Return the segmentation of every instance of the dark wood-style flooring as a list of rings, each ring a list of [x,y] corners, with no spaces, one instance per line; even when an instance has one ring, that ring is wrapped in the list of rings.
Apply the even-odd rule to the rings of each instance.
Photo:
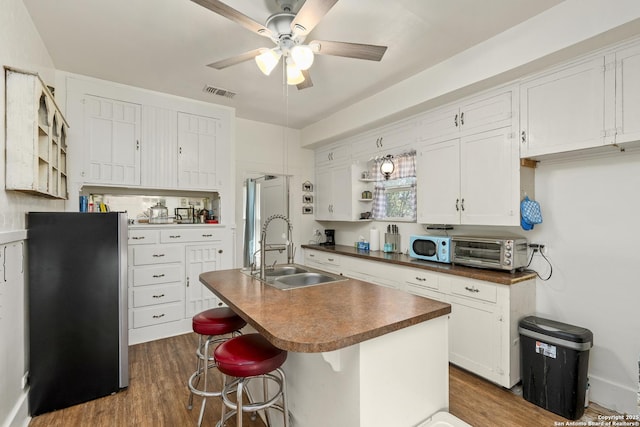
[[[186,381],[195,369],[194,350],[197,344],[197,334],[186,334],[171,338],[130,346],[130,385],[127,389],[113,395],[36,417],[31,420],[29,427],[64,427],[87,426],[96,427],[129,426],[169,427],[196,426],[201,400],[196,396],[193,410],[188,410],[186,404],[189,396]],[[567,422],[564,418],[544,410],[526,401],[516,393],[499,387],[463,370],[452,366],[450,370],[450,412],[459,418],[476,427],[493,427],[508,426],[512,427],[553,426],[555,422]],[[203,426],[214,426],[220,416],[220,403],[210,398],[205,415]],[[585,412],[584,420],[597,419],[597,414],[611,414],[593,403]],[[248,427],[264,426],[259,417],[253,422],[247,415],[242,424]],[[226,426],[234,427],[236,422],[230,421]],[[347,426],[326,426],[331,427],[351,427]]]

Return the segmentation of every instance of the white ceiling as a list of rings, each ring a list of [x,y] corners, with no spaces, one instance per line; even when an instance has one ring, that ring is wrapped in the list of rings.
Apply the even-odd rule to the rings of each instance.
[[[253,60],[221,70],[210,68],[206,64],[260,47],[273,47],[272,42],[188,0],[23,0],[44,41],[57,69],[153,90],[234,107],[238,117],[297,128],[302,128],[338,110],[396,83],[503,31],[561,2],[554,0],[340,0],[312,31],[308,39],[333,40],[389,46],[385,56],[378,62],[318,55],[310,71],[314,86],[300,91],[282,84],[282,66],[266,77],[258,69]],[[261,23],[271,14],[279,10],[275,0],[225,0],[228,5]],[[232,100],[202,92],[206,84],[238,93]]]

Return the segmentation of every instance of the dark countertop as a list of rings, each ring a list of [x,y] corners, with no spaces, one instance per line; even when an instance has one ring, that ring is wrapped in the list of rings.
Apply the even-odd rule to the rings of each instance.
[[[450,313],[451,305],[397,290],[353,279],[289,290],[279,290],[254,277],[242,273],[239,269],[205,272],[200,275],[200,281],[274,345],[288,351],[311,353],[331,351],[349,346]]]
[[[424,269],[440,273],[450,274],[485,281],[506,285],[512,285],[524,281],[534,279],[537,274],[529,271],[512,273],[499,271],[454,265],[420,260],[415,259],[403,254],[391,253],[385,253],[381,251],[366,251],[358,250],[352,246],[343,245],[325,246],[310,244],[300,246],[303,248],[316,250],[365,259],[371,261],[387,262],[392,264]]]

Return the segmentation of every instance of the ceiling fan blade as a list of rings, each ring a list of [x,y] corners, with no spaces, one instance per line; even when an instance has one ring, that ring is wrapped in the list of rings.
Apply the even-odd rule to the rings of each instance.
[[[296,86],[298,90],[307,89],[305,88],[313,87],[313,83],[311,79],[310,74],[308,70],[301,70],[302,73],[305,79],[302,83],[300,83]]]
[[[352,58],[376,61],[380,61],[388,48],[385,46],[344,42],[328,41],[313,41],[308,44],[314,49],[314,53],[325,55],[340,56]]]
[[[306,0],[305,2],[298,12],[291,24],[291,28],[294,34],[299,35],[307,35],[338,1],[339,0]]]
[[[247,61],[252,59],[261,53],[264,48],[260,48],[254,50],[243,53],[239,55],[212,63],[207,65],[208,66],[220,70],[237,64],[243,62]]]
[[[271,37],[271,31],[261,24],[231,7],[217,0],[191,0],[194,2],[230,20],[243,26],[253,32],[266,37]]]

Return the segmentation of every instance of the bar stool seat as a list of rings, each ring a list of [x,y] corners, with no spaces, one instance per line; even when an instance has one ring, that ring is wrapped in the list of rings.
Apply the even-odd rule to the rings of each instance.
[[[242,413],[264,410],[267,423],[270,427],[270,417],[267,408],[274,408],[284,413],[284,423],[285,427],[289,426],[286,392],[286,386],[285,375],[281,368],[287,357],[287,352],[274,346],[260,334],[254,333],[232,338],[219,345],[214,351],[214,358],[219,371],[225,375],[225,385],[222,392],[223,403],[221,421],[216,425],[220,427],[235,414],[237,418],[236,425],[242,427]],[[253,400],[248,390],[245,391],[249,399],[249,404],[242,404],[242,392],[251,379],[263,379],[263,401],[258,402]],[[277,387],[275,393],[269,391],[268,382],[274,383]],[[236,391],[236,402],[231,401],[228,396]],[[226,385],[226,376],[237,378]],[[278,404],[278,400],[282,400],[282,405]],[[226,413],[227,408],[232,412]]]
[[[203,397],[198,423],[199,427],[203,420],[207,397],[215,397],[221,395],[222,390],[208,390],[208,372],[210,368],[215,368],[215,362],[211,350],[215,345],[226,341],[234,336],[241,335],[240,331],[247,323],[231,309],[227,307],[221,307],[206,310],[195,315],[192,319],[192,325],[193,331],[199,335],[199,343],[196,351],[197,361],[196,370],[191,376],[188,381],[188,386],[190,393],[188,404],[188,408],[191,409],[193,405],[193,396],[196,395]],[[204,384],[199,388],[201,378]]]

